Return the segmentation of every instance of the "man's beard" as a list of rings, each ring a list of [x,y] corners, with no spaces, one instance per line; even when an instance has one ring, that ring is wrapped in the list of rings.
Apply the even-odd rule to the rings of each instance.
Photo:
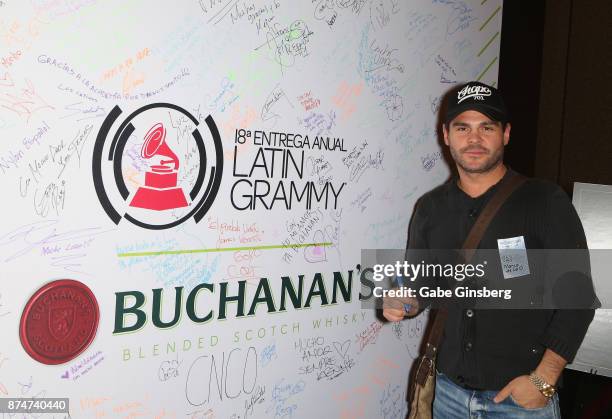
[[[499,165],[503,161],[504,147],[502,146],[489,155],[490,151],[482,147],[469,146],[459,150],[457,150],[451,147],[450,149],[451,155],[458,166],[467,173],[484,173],[488,172]],[[488,154],[488,158],[479,165],[475,167],[469,165],[468,161],[465,157],[464,152],[473,150],[479,150],[484,151]]]

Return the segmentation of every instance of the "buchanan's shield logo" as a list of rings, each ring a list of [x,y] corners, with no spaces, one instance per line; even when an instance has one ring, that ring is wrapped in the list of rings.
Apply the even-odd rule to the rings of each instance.
[[[68,306],[67,307],[51,308],[49,311],[49,330],[52,337],[59,341],[66,339],[70,334],[75,323],[76,311],[74,307]]]

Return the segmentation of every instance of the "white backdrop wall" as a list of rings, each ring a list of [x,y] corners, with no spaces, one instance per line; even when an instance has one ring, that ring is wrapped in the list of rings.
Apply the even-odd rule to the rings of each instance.
[[[414,201],[449,176],[435,132],[440,95],[458,82],[474,79],[496,84],[501,24],[501,0],[336,0],[320,1],[254,0],[108,1],[84,0],[1,0],[0,5],[0,180],[4,203],[0,225],[0,397],[70,397],[70,417],[225,418],[404,417],[408,372],[422,336],[425,318],[383,325],[372,310],[361,310],[359,264],[361,248],[403,248]],[[48,282],[63,279],[77,280],[93,291],[99,307],[99,323],[91,344],[75,357],[55,365],[37,361],[25,350],[19,327],[31,297]],[[89,320],[77,316],[67,322],[66,335],[76,323]],[[141,189],[147,202],[135,205]],[[151,131],[161,135],[147,143]]]

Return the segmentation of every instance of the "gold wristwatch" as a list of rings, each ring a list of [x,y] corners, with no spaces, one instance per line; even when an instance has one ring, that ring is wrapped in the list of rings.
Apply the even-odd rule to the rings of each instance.
[[[529,380],[533,383],[542,394],[549,399],[552,398],[556,391],[556,388],[537,375],[532,371],[529,376]]]

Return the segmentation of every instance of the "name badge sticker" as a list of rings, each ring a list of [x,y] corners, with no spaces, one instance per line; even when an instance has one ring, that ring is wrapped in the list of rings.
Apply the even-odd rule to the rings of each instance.
[[[518,236],[518,237],[499,239],[497,239],[500,258],[504,279],[509,279],[529,275],[530,273],[524,237],[525,236]]]

